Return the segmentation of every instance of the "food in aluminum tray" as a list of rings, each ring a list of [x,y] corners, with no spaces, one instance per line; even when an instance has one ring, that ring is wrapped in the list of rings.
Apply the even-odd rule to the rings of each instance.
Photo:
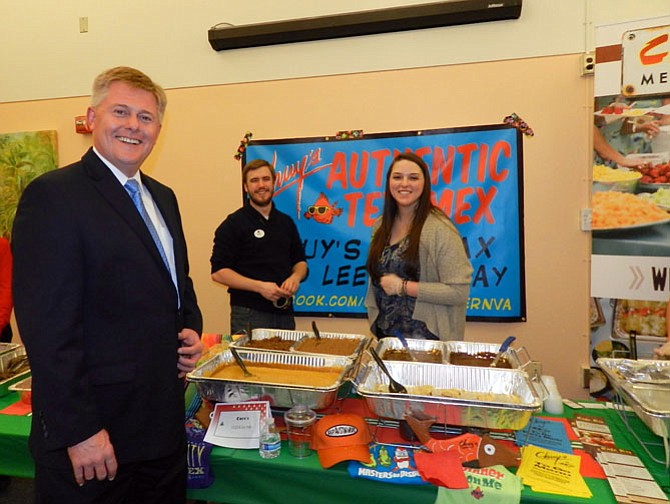
[[[462,341],[444,341],[446,350],[445,361],[450,364],[489,367],[502,344],[496,343],[470,342]],[[497,367],[517,369],[525,367],[531,360],[525,347],[514,348],[510,347],[504,355]]]
[[[608,377],[610,382],[616,391],[650,429],[656,434],[666,439],[670,438],[670,361],[658,360],[639,360],[604,358],[598,358],[597,363]]]
[[[327,342],[324,346],[327,351],[319,351],[318,342],[311,331],[296,331],[272,329],[253,329],[251,338],[244,336],[232,344],[233,348],[249,350],[297,352],[321,355],[340,355],[330,351],[329,344],[332,340],[349,340],[353,342],[351,346],[352,351],[342,354],[343,356],[355,359],[370,340],[366,335],[325,332],[320,332],[321,339]],[[310,349],[302,350],[301,346],[309,344]],[[261,346],[255,347],[254,342]]]
[[[9,386],[30,375],[30,370],[24,346],[21,345],[14,350],[0,354],[0,397],[7,395],[9,392]]]
[[[346,379],[353,365],[353,361],[347,357],[306,354],[239,349],[237,352],[246,364],[260,364],[270,366],[303,366],[313,368],[337,368],[337,376],[328,386],[318,387],[287,385],[280,383],[250,381],[249,379],[229,380],[217,378],[211,376],[220,366],[235,364],[231,351],[227,350],[216,355],[187,375],[188,381],[195,383],[199,393],[202,397],[213,401],[229,403],[256,400],[268,400],[272,406],[289,408],[297,404],[304,404],[313,409],[327,408],[336,401],[339,388]]]
[[[291,349],[291,351],[319,355],[325,355],[344,356],[353,359],[357,358],[362,350],[367,347],[371,339],[367,336],[355,334],[320,332],[320,339],[316,338],[311,332],[307,332],[305,336],[298,341]]]
[[[306,332],[300,332],[296,331],[258,328],[252,330],[251,338],[247,335],[243,336],[239,339],[233,342],[230,346],[237,349],[282,352],[288,352],[293,345],[300,339],[305,336]]]
[[[445,349],[443,341],[411,339],[406,339],[407,349],[399,338],[391,337],[387,337],[379,340],[376,344],[376,352],[383,360],[404,361],[410,361],[440,363],[445,363]]]
[[[494,429],[506,429],[519,430],[525,427],[533,414],[541,409],[546,392],[538,382],[532,380],[525,372],[518,370],[464,366],[449,366],[438,364],[392,361],[387,360],[386,364],[393,378],[408,388],[410,394],[395,394],[388,392],[388,379],[374,362],[368,362],[365,368],[361,368],[354,381],[354,386],[358,394],[365,398],[372,411],[379,416],[400,420],[409,412],[418,412],[435,417],[437,423]]]

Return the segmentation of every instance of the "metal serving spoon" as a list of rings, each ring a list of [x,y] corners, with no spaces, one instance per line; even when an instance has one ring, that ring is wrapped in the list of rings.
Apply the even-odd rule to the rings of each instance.
[[[318,329],[315,321],[312,321],[312,326],[313,332],[317,340],[321,340],[321,338],[320,333]]]
[[[389,386],[389,391],[392,393],[397,393],[408,394],[407,389],[393,378],[385,364],[381,358],[377,353],[374,348],[368,348],[371,354],[383,372],[386,374],[390,381]]]
[[[231,347],[230,346],[230,351],[239,367],[241,368],[243,372],[245,377],[249,377],[254,376],[248,370],[242,359],[235,348]]]

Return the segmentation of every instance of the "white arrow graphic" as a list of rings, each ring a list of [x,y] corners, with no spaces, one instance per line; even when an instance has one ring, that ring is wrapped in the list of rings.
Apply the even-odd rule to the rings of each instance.
[[[638,290],[641,286],[644,280],[644,276],[639,266],[631,266],[629,267],[633,274],[634,278],[632,282],[629,287],[629,289]]]

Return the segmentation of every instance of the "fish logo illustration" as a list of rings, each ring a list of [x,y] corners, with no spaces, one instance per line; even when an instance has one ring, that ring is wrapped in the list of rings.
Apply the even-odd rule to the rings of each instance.
[[[320,193],[314,204],[310,205],[304,215],[306,219],[314,218],[315,221],[321,224],[331,224],[334,218],[341,215],[343,211],[342,209],[336,207],[337,203],[331,204],[324,193]]]

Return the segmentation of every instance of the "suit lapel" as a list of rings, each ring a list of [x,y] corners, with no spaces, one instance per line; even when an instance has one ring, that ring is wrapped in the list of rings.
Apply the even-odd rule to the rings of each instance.
[[[165,277],[172,283],[170,275],[142,218],[133,203],[127,192],[98,156],[90,149],[82,158],[85,170],[91,179],[95,188],[100,194],[138,236],[146,249],[152,256],[157,266],[165,273]]]

